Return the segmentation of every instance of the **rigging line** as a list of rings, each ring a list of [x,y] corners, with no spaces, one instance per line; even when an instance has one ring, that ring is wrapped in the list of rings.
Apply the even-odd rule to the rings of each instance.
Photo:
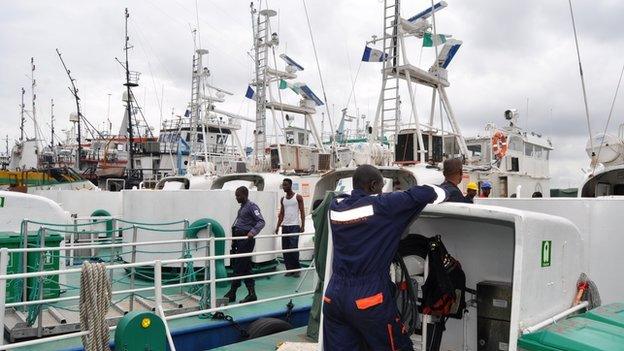
[[[355,107],[357,113],[357,103],[355,99],[355,95],[354,93],[356,81],[357,81],[362,64],[363,60],[362,62],[361,60],[356,71],[355,77],[352,80],[352,84],[351,91],[346,104],[345,106],[348,107],[349,104],[352,97],[353,96]]]
[[[310,38],[312,43],[315,60],[319,77],[324,99],[326,111],[328,119],[332,133],[335,131],[334,126],[330,112],[326,94],[326,92],[319,62],[318,57],[316,46],[315,44],[309,16],[307,8],[306,1],[302,0],[306,17]]]
[[[616,88],[611,105],[607,121],[603,132],[603,136],[606,135],[610,122],[616,101],[624,72],[624,66],[623,64],[622,68]],[[604,139],[600,144],[596,158],[596,160],[598,160],[604,143]],[[597,161],[593,166],[592,173],[593,174],[597,165]],[[593,144],[591,144],[592,146],[593,148]]]
[[[162,107],[161,100],[158,95],[158,91],[155,82],[154,73],[153,75],[152,65],[147,53],[143,44],[143,40],[141,39],[142,35],[138,35],[137,37],[138,39],[139,45],[145,56],[146,62],[147,60],[148,67],[154,90],[157,105],[158,105],[161,112],[161,119],[162,117]],[[144,100],[147,101],[146,97]],[[134,24],[133,27],[135,27]]]
[[[138,111],[146,125],[147,133],[148,134],[152,137],[154,136],[152,131],[151,130],[150,125],[147,121],[145,116],[143,113],[143,109],[139,106],[141,106],[136,98],[135,93],[131,90],[130,89],[130,93],[132,97],[132,98],[136,104],[136,107]],[[140,133],[138,126],[138,122],[137,125],[137,131]],[[129,119],[131,118],[129,115]]]
[[[583,71],[582,66],[580,53],[577,33],[574,15],[571,0],[568,0],[570,12],[571,19],[574,35],[576,51],[582,88],[586,118],[590,142],[592,149],[594,145],[590,122],[590,117],[588,105],[586,89]]]

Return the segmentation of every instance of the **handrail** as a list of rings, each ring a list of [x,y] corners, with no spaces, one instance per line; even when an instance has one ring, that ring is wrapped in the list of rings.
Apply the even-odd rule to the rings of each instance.
[[[67,274],[80,273],[82,269],[70,269],[50,271],[27,272],[11,274],[7,273],[8,260],[10,253],[21,253],[51,251],[62,251],[80,249],[95,249],[146,246],[167,244],[208,242],[209,253],[200,257],[194,257],[115,264],[106,265],[106,270],[122,269],[146,266],[154,266],[154,286],[113,291],[112,295],[128,294],[132,295],[138,292],[155,291],[155,310],[163,319],[166,325],[168,342],[173,342],[168,329],[167,320],[196,316],[221,310],[227,310],[251,305],[313,294],[314,290],[263,299],[244,304],[216,307],[216,284],[240,279],[265,277],[293,272],[304,272],[316,269],[311,267],[253,274],[243,276],[216,278],[215,273],[215,262],[222,259],[248,257],[291,252],[312,251],[314,247],[261,251],[237,254],[216,255],[214,251],[215,243],[221,241],[245,240],[247,237],[229,237],[217,238],[212,236],[205,238],[201,238],[124,243],[117,243],[94,245],[75,245],[56,247],[16,248],[12,249],[4,248],[0,249],[0,325],[4,325],[4,311],[8,307],[30,306],[65,301],[77,300],[80,296],[69,296],[50,299],[43,299],[42,295],[38,300],[6,303],[6,284],[9,279],[20,279]],[[210,303],[209,308],[204,308],[200,305],[200,310],[165,317],[162,305],[162,289],[192,286],[203,284],[210,284]],[[183,263],[201,261],[210,262],[210,278],[196,281],[167,284],[163,284],[162,273],[160,269],[162,265]],[[0,350],[7,350],[77,337],[90,334],[88,331],[79,332],[3,345],[0,345]],[[256,239],[273,239],[283,237],[314,235],[314,231],[304,233],[274,234],[257,236]],[[117,327],[111,327],[111,331]]]

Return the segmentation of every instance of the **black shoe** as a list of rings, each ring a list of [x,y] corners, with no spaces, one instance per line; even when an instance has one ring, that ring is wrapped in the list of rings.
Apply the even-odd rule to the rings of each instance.
[[[290,276],[294,278],[299,278],[300,276],[300,272],[292,272]]]
[[[232,303],[236,301],[236,295],[237,289],[235,288],[230,288],[230,290],[223,296],[228,299],[230,303]]]
[[[287,274],[286,272],[284,276],[289,277],[287,276],[292,276],[293,274],[293,272],[288,272]]]
[[[258,300],[257,299],[257,297],[255,293],[255,287],[248,287],[248,295],[242,300],[238,302],[241,303],[246,303],[250,302]]]

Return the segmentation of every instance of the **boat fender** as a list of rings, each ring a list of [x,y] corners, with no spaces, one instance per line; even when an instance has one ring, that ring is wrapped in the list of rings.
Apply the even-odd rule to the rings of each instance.
[[[185,234],[186,238],[198,238],[198,233],[202,230],[206,229],[209,224],[213,236],[216,238],[221,238],[225,237],[225,231],[218,221],[210,218],[203,218],[193,222],[187,229]],[[217,259],[215,262],[215,275],[217,279],[226,278],[227,274],[224,261],[223,259]],[[225,249],[225,241],[215,241],[215,255],[220,256],[224,255]],[[229,284],[229,282],[217,283],[217,286],[225,286]]]
[[[273,334],[281,332],[292,329],[294,327],[289,323],[280,319],[274,318],[260,318],[250,324],[247,330],[250,339],[256,338]]]

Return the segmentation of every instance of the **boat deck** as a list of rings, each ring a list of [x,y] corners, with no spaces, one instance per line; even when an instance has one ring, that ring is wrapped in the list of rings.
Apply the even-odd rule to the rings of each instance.
[[[284,342],[310,343],[314,342],[306,336],[306,331],[307,327],[303,327],[295,328],[290,330],[258,338],[252,340],[248,340],[210,350],[213,351],[246,351],[269,350],[275,350]]]
[[[197,317],[186,317],[169,321],[169,326],[178,351],[210,349],[242,340],[238,332],[228,321]],[[271,317],[284,318],[288,310],[287,305],[289,299],[282,299],[253,305],[243,308],[235,308],[230,311],[224,306],[223,312],[229,315],[244,328],[259,317]],[[256,291],[259,299],[282,296],[294,293],[304,274],[299,278],[287,277],[280,275],[256,279]],[[312,302],[311,296],[303,296],[292,299],[294,305],[290,322],[295,328],[307,324],[308,313]],[[62,340],[16,349],[24,351],[53,350],[82,350],[81,338],[70,338]],[[114,281],[114,291],[128,289],[129,280],[124,272],[116,270]],[[78,310],[78,300],[53,304],[56,308],[65,314],[70,315]],[[79,275],[67,275],[66,287],[69,289],[60,296],[67,296],[78,295],[79,291],[68,287],[79,285]],[[314,272],[310,270],[299,291],[303,292],[312,290],[314,286]],[[175,296],[180,293],[180,288],[163,289],[163,295]],[[230,286],[217,287],[217,296],[222,297]],[[153,291],[140,293],[144,300],[149,301],[153,296]],[[135,287],[151,286],[151,282],[137,280]],[[247,293],[243,285],[238,292],[238,300],[242,299]],[[127,300],[127,296],[113,295],[113,301]],[[135,301],[135,309],[144,310],[148,308]],[[276,270],[285,270],[280,263]],[[196,278],[202,280],[202,274]],[[111,333],[111,342],[114,334]]]

